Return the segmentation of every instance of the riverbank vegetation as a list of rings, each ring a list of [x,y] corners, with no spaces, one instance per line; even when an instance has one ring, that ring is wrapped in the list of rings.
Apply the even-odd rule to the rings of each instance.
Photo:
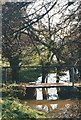
[[[18,90],[14,88],[14,89],[10,87],[4,86],[6,87],[0,88],[0,92],[2,92],[2,99],[0,99],[0,106],[2,107],[1,109],[2,113],[0,117],[3,119],[1,120],[23,120],[21,119],[25,120],[29,120],[34,119],[34,120],[38,118],[45,118],[45,113],[40,111],[37,111],[28,106],[26,102],[26,105],[25,102],[21,102],[21,100],[24,96],[25,93],[24,93],[22,89]],[[20,96],[22,97],[19,97]]]
[[[40,118],[41,119],[47,118],[51,119],[58,118],[62,119],[67,118],[72,118],[76,119],[81,118],[81,99],[72,99],[70,98],[62,102],[62,99],[61,102],[58,98],[58,108],[53,110],[54,111],[46,112],[38,111],[34,109],[33,109],[28,105],[27,100],[25,97],[25,93],[26,94],[23,87],[19,89],[18,89],[11,87],[10,87],[6,85],[4,85],[4,86],[1,90],[0,88],[0,92],[2,92],[2,99],[0,99],[0,105],[2,105],[2,120],[29,120],[33,119],[35,120]],[[81,90],[80,93],[81,95]],[[52,103],[53,105],[53,100]],[[59,106],[60,103],[60,108]],[[65,107],[62,107],[63,106]]]
[[[35,120],[37,118],[45,118],[45,116],[44,112],[40,112],[35,110],[32,110],[29,106],[28,107],[26,103],[26,106],[23,102],[23,105],[19,100],[19,99],[11,97],[6,97],[8,98],[3,99],[2,104],[2,120],[23,120],[21,119],[26,120],[31,120],[31,118]]]
[[[65,3],[65,0],[63,2],[60,0],[47,0],[49,1],[43,0],[33,0],[25,2],[21,2],[17,1],[19,2],[5,2],[2,4],[2,64],[0,63],[2,67],[2,82],[3,84],[1,89],[0,87],[0,92],[2,92],[2,98],[0,101],[2,105],[2,120],[24,120],[41,118],[45,118],[45,113],[34,110],[33,110],[28,106],[21,102],[20,100],[25,98],[26,92],[24,87],[18,88],[14,87],[9,87],[8,85],[12,83],[13,84],[22,84],[32,82],[36,82],[39,76],[40,78],[41,76],[41,83],[43,83],[47,82],[46,78],[50,73],[55,72],[56,74],[56,82],[59,83],[61,75],[65,75],[64,71],[66,72],[68,69],[70,78],[69,77],[69,82],[73,82],[81,81],[81,23],[80,25],[81,19],[81,10],[80,12],[81,6],[81,0],[79,0],[75,2],[71,2],[68,0]],[[38,67],[37,66],[41,66],[41,69],[37,68]],[[35,66],[36,64],[36,68],[31,66]],[[31,67],[29,68],[30,65]]]

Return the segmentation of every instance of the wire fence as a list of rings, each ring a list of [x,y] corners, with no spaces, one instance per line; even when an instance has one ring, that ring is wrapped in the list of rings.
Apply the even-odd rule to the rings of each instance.
[[[19,72],[18,76],[19,74],[19,82],[27,82],[27,83],[31,81],[32,82],[36,81],[39,76],[41,76],[42,72],[41,65],[40,67],[36,66],[22,66],[21,68],[20,66]],[[12,83],[12,78],[13,80],[12,75],[12,68],[10,67],[3,67],[2,70],[2,82],[5,83]],[[13,82],[15,82],[14,80]],[[14,73],[14,75],[15,75],[15,74]]]
[[[19,70],[19,80],[17,80],[21,83],[22,81],[22,83],[35,82],[37,81],[38,77],[43,76],[43,73],[46,77],[47,74],[52,73],[56,73],[57,71],[58,70],[59,70],[59,74],[61,75],[65,74],[63,72],[73,68],[75,66],[61,66],[55,65],[57,66],[21,66]],[[5,83],[9,83],[16,82],[12,80],[12,71],[11,67],[2,67],[2,82]],[[14,75],[16,75],[15,73]]]

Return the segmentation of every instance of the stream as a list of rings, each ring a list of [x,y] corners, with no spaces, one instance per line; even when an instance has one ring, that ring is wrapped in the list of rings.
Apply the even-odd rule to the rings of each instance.
[[[81,97],[79,100],[79,97],[78,96],[80,96],[81,96],[81,93],[79,93],[77,97],[77,89],[78,88],[69,87],[68,89],[66,88],[62,88],[62,90],[59,88],[36,88],[35,98],[37,99],[27,100],[23,102],[26,102],[28,106],[29,106],[33,109],[40,111],[44,111],[46,114],[47,118],[62,118],[65,114],[65,118],[72,117],[77,117],[75,116],[79,117],[81,114],[80,114],[81,112],[79,107],[81,106]],[[48,78],[48,83],[56,83],[56,74],[51,74],[53,73],[49,74],[48,73],[47,80]],[[60,82],[58,83],[70,82],[69,77],[69,70],[68,72],[67,70],[66,75],[60,77]],[[36,84],[40,84],[42,79],[42,77],[39,77],[37,81],[36,80]],[[75,109],[75,111],[74,108],[77,108],[78,110],[77,110]],[[76,111],[79,111],[79,112],[78,114]],[[75,113],[73,113],[73,109],[74,111]]]

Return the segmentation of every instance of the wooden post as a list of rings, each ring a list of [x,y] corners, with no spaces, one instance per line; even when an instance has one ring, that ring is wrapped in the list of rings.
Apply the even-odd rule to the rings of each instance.
[[[5,68],[5,83],[7,83],[7,68]]]
[[[45,88],[42,88],[42,90],[43,100],[47,99],[47,97]]]

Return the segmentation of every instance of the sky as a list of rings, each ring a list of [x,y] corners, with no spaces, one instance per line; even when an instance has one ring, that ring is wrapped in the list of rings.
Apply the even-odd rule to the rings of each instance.
[[[57,1],[57,3],[51,11],[43,18],[43,22],[44,24],[48,24],[48,19],[47,18],[49,14],[49,17],[58,12],[58,11],[63,9],[61,9],[62,7],[62,6],[67,4],[68,2],[68,0],[33,0],[34,1],[36,1],[35,4],[29,6],[29,12],[27,7],[27,11],[29,15],[30,14],[37,10],[38,9],[43,5],[47,3],[48,2],[53,2],[51,4],[55,3],[55,1]],[[58,24],[59,24],[60,20],[60,18],[62,14],[59,13],[55,15],[51,18],[51,22],[53,25]],[[5,2],[3,1],[7,2],[5,1],[14,1],[12,2],[16,1],[14,2],[18,1],[23,2],[24,1],[28,1],[26,2],[31,1],[33,1],[31,0],[0,0],[1,1]],[[42,10],[42,11],[37,12],[36,14],[41,15],[41,14],[46,12],[46,10],[44,6]],[[70,13],[72,8],[73,10],[74,8],[71,4],[71,7],[69,7],[70,9]],[[47,9],[51,7],[49,6],[48,4]],[[69,12],[67,11],[66,10],[64,14]],[[73,0],[74,1],[81,1],[79,0]],[[71,0],[69,0],[69,1],[73,1]]]

